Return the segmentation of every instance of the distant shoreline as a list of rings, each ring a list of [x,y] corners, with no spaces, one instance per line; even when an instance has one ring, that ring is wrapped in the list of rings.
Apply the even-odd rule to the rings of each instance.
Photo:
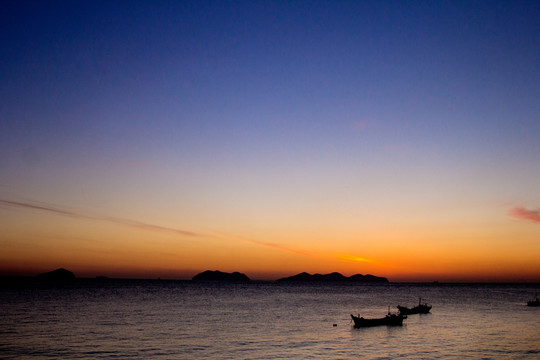
[[[206,270],[189,279],[160,278],[112,277],[101,275],[94,277],[78,277],[70,271],[63,268],[59,268],[55,270],[34,275],[0,275],[0,287],[24,286],[33,284],[40,285],[50,284],[59,285],[89,283],[115,283],[123,281],[128,282],[160,282],[217,283],[268,284],[299,285],[376,285],[380,286],[389,285],[453,286],[490,285],[528,285],[540,287],[540,280],[536,281],[390,281],[386,278],[369,274],[365,275],[358,274],[347,277],[337,272],[325,274],[311,274],[304,272],[291,276],[273,280],[261,279],[251,279],[243,273],[237,272],[228,273],[217,270]]]
[[[238,284],[245,285],[274,284],[280,286],[360,286],[408,286],[412,285],[417,286],[431,286],[435,287],[440,286],[480,286],[484,285],[495,286],[501,286],[524,285],[533,287],[535,286],[540,287],[540,281],[536,282],[446,282],[442,281],[436,282],[406,281],[390,281],[386,283],[339,282],[325,281],[301,282],[282,282],[275,280],[262,280],[254,279],[247,282],[233,282],[225,280],[223,281],[216,280],[212,281],[200,281],[188,279],[152,278],[116,278],[100,276],[94,277],[78,277],[69,281],[44,281],[40,280],[34,276],[18,276],[0,275],[0,287],[4,288],[6,287],[32,285],[64,285],[101,284],[111,284],[123,282],[130,283],[130,282],[177,283],[208,284]]]

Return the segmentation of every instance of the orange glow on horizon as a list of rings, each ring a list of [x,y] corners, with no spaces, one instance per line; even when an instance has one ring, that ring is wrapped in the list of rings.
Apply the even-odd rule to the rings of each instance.
[[[126,220],[110,217],[86,216],[54,207],[28,207],[18,204],[15,212],[2,211],[2,223],[4,230],[1,240],[5,250],[0,254],[1,274],[31,275],[63,267],[82,277],[103,276],[129,278],[189,279],[203,270],[240,271],[255,280],[273,280],[302,272],[315,273],[339,272],[346,276],[357,274],[369,274],[386,277],[391,281],[448,281],[452,282],[489,281],[515,281],[540,282],[540,269],[536,254],[540,253],[540,244],[528,240],[538,234],[536,224],[517,228],[512,221],[498,227],[448,229],[444,227],[419,229],[405,224],[390,230],[378,224],[336,232],[334,227],[327,224],[319,224],[309,231],[304,228],[268,231],[262,233],[252,230],[225,229],[219,232]],[[506,240],[510,235],[514,239],[522,239],[520,247],[515,246],[520,242]]]

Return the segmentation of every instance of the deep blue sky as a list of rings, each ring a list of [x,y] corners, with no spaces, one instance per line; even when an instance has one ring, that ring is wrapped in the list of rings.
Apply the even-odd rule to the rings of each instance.
[[[415,141],[429,137],[457,137],[466,146],[487,136],[498,142],[527,135],[527,127],[538,123],[529,113],[538,111],[539,75],[539,2],[297,2],[29,2],[2,3],[2,94],[6,119],[17,120],[16,133],[25,139],[28,135],[63,142],[69,135],[90,138],[106,131],[111,136],[137,137],[148,131],[148,138],[160,138],[172,128],[190,135],[191,141],[205,141],[197,136],[212,137],[256,135],[271,140],[285,131],[288,142],[309,130],[321,142],[323,134],[355,122],[366,125],[372,122],[388,127],[390,140],[399,140],[401,135]],[[142,145],[154,147],[150,139]],[[34,116],[36,111],[44,116],[40,119]]]

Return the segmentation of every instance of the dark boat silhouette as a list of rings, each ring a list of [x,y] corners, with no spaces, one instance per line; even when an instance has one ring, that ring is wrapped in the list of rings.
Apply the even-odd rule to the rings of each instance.
[[[378,326],[384,325],[391,326],[402,326],[403,320],[406,319],[406,316],[399,314],[391,314],[390,312],[383,318],[366,319],[359,316],[355,316],[351,314],[351,317],[354,322],[354,328],[358,328]]]
[[[535,296],[535,300],[532,300],[527,302],[527,306],[536,307],[540,306],[540,301],[537,295],[538,294],[534,294],[537,296]]]
[[[429,313],[432,307],[432,306],[424,302],[423,304],[421,301],[423,299],[419,298],[419,303],[416,307],[410,308],[398,305],[397,307],[400,313],[401,314],[405,315],[414,314],[424,314]]]

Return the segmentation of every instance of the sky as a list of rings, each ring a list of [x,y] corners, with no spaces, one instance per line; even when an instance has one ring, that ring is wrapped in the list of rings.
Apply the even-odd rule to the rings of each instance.
[[[0,18],[0,275],[32,275],[64,266],[82,278],[95,276],[188,279],[205,270],[240,271],[252,279],[271,280],[305,271],[311,273],[374,274],[395,281],[509,281],[540,282],[540,7],[539,1],[57,1],[1,1]]]

